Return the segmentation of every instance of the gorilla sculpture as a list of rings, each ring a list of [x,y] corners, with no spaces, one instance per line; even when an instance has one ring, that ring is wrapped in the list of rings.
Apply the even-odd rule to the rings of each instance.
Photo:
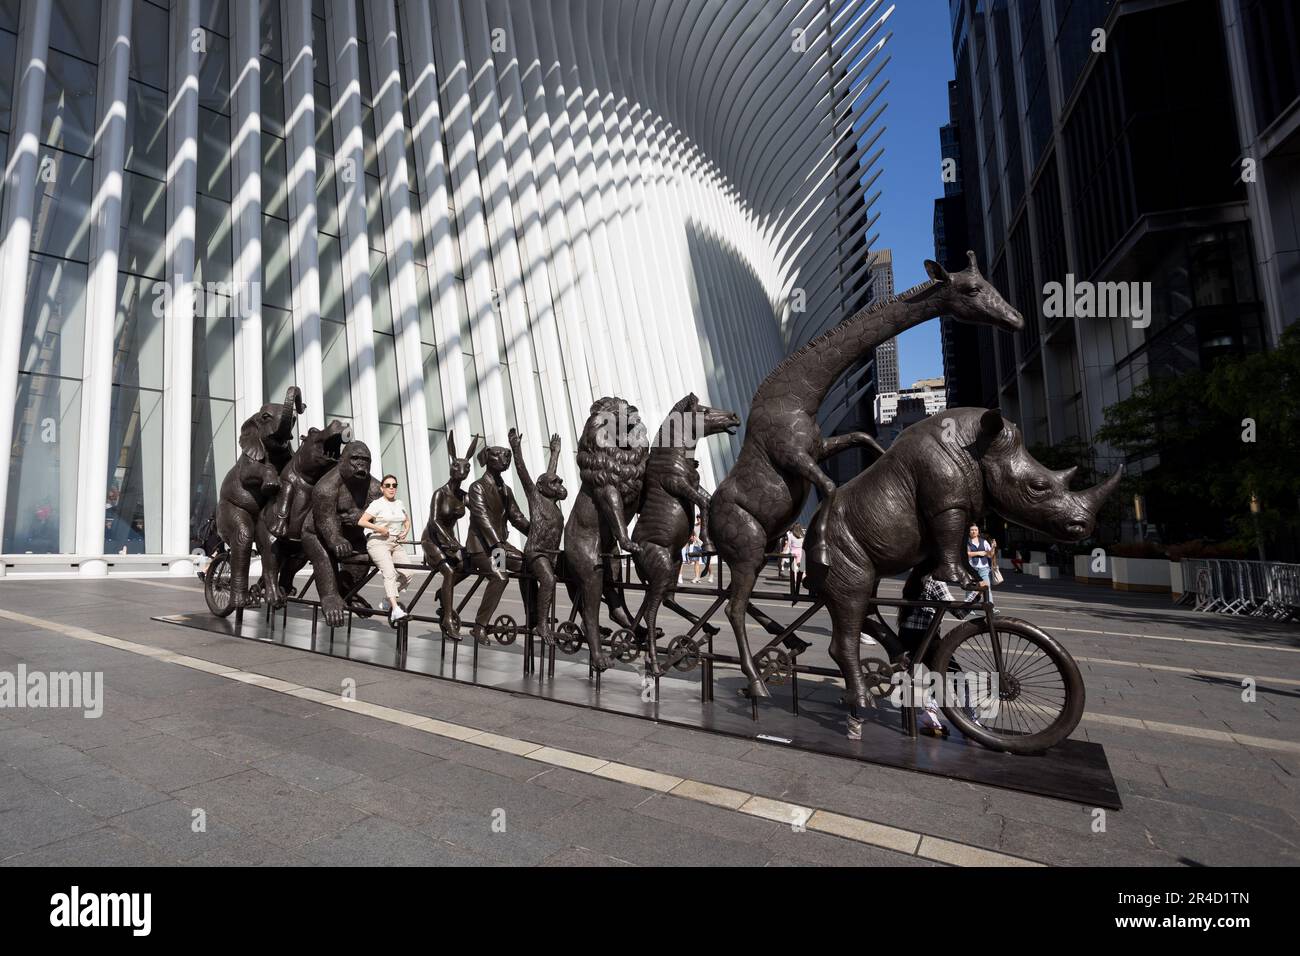
[[[524,550],[524,566],[530,575],[522,580],[525,606],[530,612],[534,632],[541,635],[545,644],[555,644],[551,618],[556,586],[555,561],[565,521],[557,502],[567,498],[567,490],[557,471],[561,442],[559,434],[551,435],[549,447],[550,454],[547,470],[534,482],[529,474],[521,447],[522,439],[517,429],[511,428],[508,436],[517,471],[523,484],[528,501],[530,526]]]
[[[365,443],[355,440],[344,445],[337,465],[316,482],[312,490],[312,507],[304,523],[302,536],[303,548],[312,565],[326,623],[333,628],[346,622],[346,607],[342,596],[355,585],[356,579],[351,568],[342,568],[336,563],[357,553],[366,554],[364,530],[357,524],[367,505],[382,495],[379,482],[370,475],[371,452]]]
[[[334,419],[324,430],[312,426],[289,462],[280,472],[280,489],[274,501],[263,507],[258,520],[258,539],[262,557],[264,594],[270,606],[279,607],[293,590],[293,578],[307,560],[301,546],[303,526],[310,511],[313,485],[326,473],[337,464],[342,446],[351,436],[351,426]],[[272,543],[269,549],[261,543],[264,539]]]
[[[850,446],[866,446],[880,453],[880,446],[866,433],[853,433],[826,439],[817,424],[818,409],[836,380],[857,361],[870,356],[878,344],[941,314],[1015,331],[1023,327],[1023,319],[980,274],[972,251],[968,269],[950,274],[932,260],[925,263],[930,281],[863,310],[808,343],[781,362],[760,385],[752,401],[744,442],[735,466],[714,492],[710,510],[710,532],[714,545],[732,573],[727,613],[737,640],[740,660],[753,698],[770,696],[753,661],[746,631],[746,615],[750,597],[767,554],[776,550],[779,539],[802,511],[810,488],[815,485],[826,499],[835,492],[835,484],[817,463]],[[781,633],[781,625],[755,611],[770,632]]]
[[[1015,523],[1062,541],[1080,541],[1092,533],[1101,506],[1120,481],[1120,470],[1100,485],[1077,493],[1068,487],[1075,469],[1057,472],[1045,468],[1026,451],[1020,430],[995,410],[956,407],[909,426],[880,459],[823,502],[813,520],[805,546],[808,587],[826,601],[834,626],[829,654],[841,670],[854,718],[870,707],[859,659],[859,633],[880,576],[912,570],[905,594],[916,598],[925,575],[975,590],[980,583],[967,564],[964,545],[967,527],[988,507]]]
[[[294,385],[288,389],[282,403],[268,403],[242,424],[239,437],[240,456],[221,483],[217,511],[217,530],[230,552],[231,586],[231,607],[246,607],[250,602],[248,582],[253,542],[257,542],[263,556],[271,551],[272,540],[258,521],[262,508],[280,490],[280,472],[292,455],[292,440],[297,416],[305,410],[299,389]]]
[[[613,557],[603,561],[601,555],[612,555],[616,545],[636,555],[641,546],[630,539],[627,526],[639,507],[649,442],[637,408],[620,397],[603,397],[594,402],[578,443],[577,460],[581,484],[564,529],[563,544],[567,583],[571,597],[579,604],[592,667],[598,672],[608,668],[610,660],[601,648],[599,622],[602,589],[614,620],[622,627],[632,629],[632,618],[615,584],[621,575],[618,561]]]
[[[734,412],[705,406],[693,392],[675,404],[656,434],[645,469],[642,498],[632,540],[640,546],[633,557],[640,577],[648,584],[643,605],[648,670],[656,676],[662,672],[653,649],[657,630],[657,610],[680,574],[682,549],[694,528],[696,506],[701,510],[701,542],[707,547],[709,495],[700,487],[698,464],[693,454],[700,439],[717,434],[734,434],[741,422]],[[689,611],[669,598],[668,605],[693,623],[696,619]]]
[[[501,477],[511,464],[511,450],[500,446],[488,446],[479,452],[477,461],[487,473],[471,484],[467,498],[470,523],[467,550],[472,569],[488,576],[473,630],[476,640],[483,645],[490,642],[486,629],[509,581],[505,571],[521,571],[523,564],[523,554],[508,541],[508,523],[526,535],[531,525],[515,503],[512,490]],[[498,549],[504,554],[505,566],[502,570],[494,564],[493,555]]]
[[[455,437],[450,431],[447,437],[449,460],[449,477],[447,482],[435,491],[430,502],[429,517],[421,539],[424,563],[441,575],[439,596],[441,632],[450,639],[459,640],[459,621],[455,612],[454,587],[469,574],[464,551],[458,536],[457,525],[466,512],[466,493],[461,486],[471,472],[471,462],[480,437],[474,436],[464,458],[457,456]]]

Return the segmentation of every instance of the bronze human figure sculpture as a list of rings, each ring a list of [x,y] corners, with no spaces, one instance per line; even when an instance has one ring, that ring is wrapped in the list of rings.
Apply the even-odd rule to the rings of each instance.
[[[299,389],[295,386],[288,388],[283,403],[267,403],[242,424],[239,436],[240,455],[220,486],[216,518],[218,532],[230,551],[231,586],[231,607],[246,607],[250,602],[248,579],[254,541],[263,555],[270,553],[273,540],[259,528],[258,518],[263,508],[280,490],[280,472],[293,455],[292,442],[297,415],[304,410]]]
[[[701,488],[695,449],[700,439],[717,434],[734,434],[742,422],[734,412],[705,406],[693,392],[675,404],[653,438],[645,470],[642,499],[632,539],[641,547],[633,557],[639,574],[648,585],[641,610],[646,632],[647,668],[651,674],[662,674],[654,649],[657,630],[657,611],[676,582],[681,570],[681,551],[693,532],[697,506],[701,515],[701,544],[709,546],[707,535],[710,496]],[[667,604],[693,623],[695,616],[668,596]]]
[[[861,626],[881,576],[911,570],[906,594],[918,595],[925,575],[974,590],[980,582],[967,563],[965,548],[966,529],[989,508],[1011,521],[1061,541],[1080,541],[1092,533],[1100,507],[1120,482],[1120,470],[1101,484],[1077,493],[1068,487],[1076,469],[1057,472],[1045,468],[1026,451],[1020,430],[995,410],[955,407],[908,427],[880,459],[823,501],[811,525],[805,546],[808,587],[826,601],[833,625],[830,655],[843,673],[851,715],[859,719],[870,705],[858,654]]]
[[[343,597],[355,584],[357,579],[351,568],[339,566],[338,562],[358,554],[366,554],[364,530],[358,522],[367,505],[382,495],[379,482],[370,475],[371,453],[366,443],[354,440],[343,446],[338,464],[315,483],[312,492],[312,506],[303,526],[303,548],[312,565],[325,621],[331,627],[341,626],[346,620],[346,607]]]
[[[527,535],[531,524],[517,506],[511,489],[502,476],[511,464],[511,450],[500,446],[488,446],[479,451],[477,461],[487,472],[471,484],[467,497],[470,527],[466,548],[472,569],[487,576],[484,594],[477,613],[473,630],[474,637],[482,644],[491,643],[486,629],[508,583],[507,571],[519,572],[523,565],[523,554],[508,541],[509,525]]]
[[[714,546],[732,573],[727,614],[736,636],[742,669],[749,682],[748,693],[756,697],[770,696],[752,657],[746,633],[746,614],[752,592],[765,559],[802,510],[811,486],[816,486],[825,499],[836,487],[817,462],[853,445],[881,450],[872,437],[860,432],[825,439],[817,423],[817,412],[830,388],[849,367],[869,355],[878,344],[940,314],[1012,331],[1023,328],[1023,319],[979,273],[973,253],[968,253],[969,268],[952,274],[927,259],[928,282],[857,313],[792,353],[769,374],[756,392],[750,410],[744,442],[735,466],[714,492],[710,509],[710,533]],[[754,612],[770,631],[780,634],[781,626],[760,612]]]
[[[528,471],[521,445],[522,439],[517,429],[511,428],[508,437],[514,456],[515,466],[524,487],[529,507],[529,529],[524,551],[524,569],[529,573],[522,582],[525,606],[529,611],[534,633],[539,634],[547,646],[556,643],[551,618],[556,586],[555,561],[563,531],[564,519],[558,503],[568,496],[562,479],[557,473],[561,442],[559,434],[550,436],[548,469],[533,482]]]
[[[298,449],[280,473],[280,488],[275,498],[262,509],[258,519],[258,540],[271,542],[269,549],[261,544],[264,596],[272,607],[282,606],[287,596],[293,592],[293,578],[307,561],[301,545],[303,527],[310,509],[313,484],[337,464],[343,444],[351,437],[351,426],[343,422],[334,420],[323,429],[313,427],[303,436]]]
[[[623,628],[631,629],[634,624],[616,585],[622,573],[614,553],[617,546],[636,555],[641,547],[631,539],[627,527],[640,503],[643,478],[649,443],[637,408],[620,397],[602,397],[594,402],[578,442],[577,459],[581,484],[565,526],[563,541],[567,584],[572,598],[579,605],[592,668],[599,673],[611,663],[600,644],[600,605],[603,590],[612,618]]]
[[[466,512],[466,493],[461,484],[471,473],[471,462],[479,441],[479,436],[474,436],[464,457],[458,457],[454,433],[448,432],[449,480],[434,492],[430,504],[428,521],[421,538],[424,563],[441,575],[439,598],[441,610],[439,619],[441,632],[450,639],[459,640],[460,623],[455,610],[454,587],[470,573],[464,550],[459,538],[457,525]]]

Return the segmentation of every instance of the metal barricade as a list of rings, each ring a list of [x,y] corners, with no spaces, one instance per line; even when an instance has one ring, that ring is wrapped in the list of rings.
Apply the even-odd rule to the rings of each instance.
[[[1192,594],[1194,609],[1201,612],[1264,617],[1277,620],[1292,618],[1300,619],[1300,564],[1222,559],[1183,559],[1183,578]]]

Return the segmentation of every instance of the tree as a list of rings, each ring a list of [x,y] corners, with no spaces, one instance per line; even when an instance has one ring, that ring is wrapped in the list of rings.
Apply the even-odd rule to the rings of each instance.
[[[1186,373],[1174,378],[1150,379],[1134,390],[1130,397],[1106,409],[1106,423],[1095,436],[1125,453],[1133,463],[1158,457],[1158,465],[1143,470],[1134,484],[1146,496],[1151,518],[1165,528],[1166,540],[1233,537],[1238,544],[1252,544],[1256,530],[1249,506],[1254,493],[1261,503],[1260,526],[1267,540],[1290,542],[1300,523],[1300,327],[1287,328],[1275,350],[1221,359],[1208,370]]]

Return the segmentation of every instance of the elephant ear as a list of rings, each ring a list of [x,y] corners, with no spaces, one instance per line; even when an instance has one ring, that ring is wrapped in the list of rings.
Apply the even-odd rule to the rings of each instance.
[[[266,452],[256,418],[253,418],[245,422],[241,428],[239,439],[239,446],[243,454],[253,461],[263,461],[266,457]]]

